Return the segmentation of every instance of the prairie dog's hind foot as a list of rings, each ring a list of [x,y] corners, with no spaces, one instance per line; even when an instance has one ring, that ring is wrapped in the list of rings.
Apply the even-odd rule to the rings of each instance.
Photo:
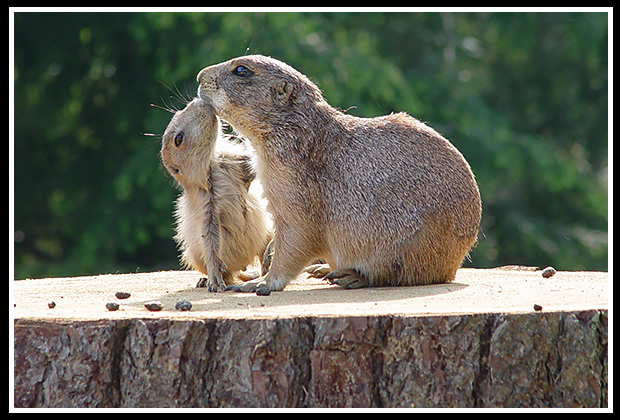
[[[341,286],[346,289],[353,289],[362,288],[370,286],[370,282],[356,270],[352,269],[346,269],[332,270],[328,264],[314,264],[304,268],[303,272],[308,273],[307,278],[318,278],[329,281],[331,284],[335,284]]]
[[[330,272],[323,277],[323,279],[328,281],[332,284],[338,285],[346,289],[355,289],[362,288],[370,286],[370,282],[356,270],[352,269],[338,269]]]
[[[353,289],[362,288],[370,286],[370,282],[356,270],[352,269],[346,269],[332,270],[328,264],[314,264],[304,268],[303,272],[308,273],[308,278],[318,278],[329,281],[331,284],[335,284],[347,289]]]
[[[332,271],[328,264],[313,264],[304,268],[302,272],[308,273],[308,278],[323,278]]]

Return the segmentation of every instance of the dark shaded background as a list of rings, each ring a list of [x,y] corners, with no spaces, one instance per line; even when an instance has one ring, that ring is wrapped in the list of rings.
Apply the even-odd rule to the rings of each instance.
[[[182,108],[180,96],[191,97],[197,89],[195,78],[199,69],[249,52],[270,55],[287,62],[316,81],[331,104],[365,118],[402,110],[428,123],[454,143],[470,163],[478,181],[483,199],[482,234],[467,266],[484,267],[508,264],[551,265],[563,270],[608,270],[608,18],[606,13],[24,13],[14,13],[14,203],[14,278],[75,275],[179,268],[173,236],[172,204],[177,192],[159,162],[160,139],[140,133],[162,133],[172,115],[149,104]]]

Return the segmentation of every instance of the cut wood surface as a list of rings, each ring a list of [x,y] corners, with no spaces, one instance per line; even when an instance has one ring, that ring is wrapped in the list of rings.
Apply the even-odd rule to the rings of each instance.
[[[545,311],[562,311],[578,309],[607,309],[607,272],[559,272],[551,278],[542,278],[540,270],[516,269],[460,269],[454,283],[439,285],[345,290],[317,279],[306,279],[303,274],[282,292],[275,292],[265,297],[234,292],[212,293],[195,286],[201,274],[191,271],[170,271],[149,273],[104,275],[72,278],[57,278],[14,281],[14,318],[75,319],[130,318],[134,317],[177,318],[207,317],[222,318],[317,316],[419,315],[466,314],[497,312],[532,312],[535,304],[542,306]],[[149,312],[144,307],[145,302],[160,300],[165,308],[160,312]],[[192,302],[192,311],[184,312],[174,310],[176,302],[182,299]],[[119,302],[120,310],[112,313],[105,308],[106,302]],[[131,297],[125,300],[115,299],[115,292],[131,292]],[[56,302],[54,309],[47,308],[50,301]]]
[[[460,269],[454,283],[430,286],[346,290],[302,275],[284,290],[267,296],[229,292],[211,293],[194,287],[200,275],[192,270],[13,281],[12,314],[14,318],[14,406],[21,407],[607,407],[607,346],[608,272],[560,272],[549,278],[541,277],[541,270],[518,267],[495,269]],[[163,303],[163,311],[149,312],[143,304],[155,300]],[[188,300],[193,306],[188,312],[174,309],[178,300]],[[117,312],[106,309],[108,301],[120,304]],[[128,299],[115,298],[116,292],[130,292]]]

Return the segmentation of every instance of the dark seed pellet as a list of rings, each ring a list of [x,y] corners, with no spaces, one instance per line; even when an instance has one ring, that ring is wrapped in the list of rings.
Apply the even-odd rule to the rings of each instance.
[[[144,305],[147,310],[152,311],[161,311],[163,308],[163,306],[161,302],[157,301],[151,301],[153,302],[149,302]]]
[[[191,302],[190,302],[186,300],[180,300],[176,302],[175,308],[178,310],[184,311],[188,311],[190,310],[192,306]]]
[[[131,295],[131,293],[127,292],[117,292],[115,295],[116,298],[121,299],[126,299],[130,297]]]
[[[106,304],[106,308],[110,311],[115,311],[119,309],[119,304],[115,302],[109,302]]]

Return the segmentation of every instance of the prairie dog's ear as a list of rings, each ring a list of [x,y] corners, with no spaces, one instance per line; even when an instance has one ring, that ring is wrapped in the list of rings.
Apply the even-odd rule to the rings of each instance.
[[[275,94],[276,98],[280,101],[284,103],[288,101],[290,96],[293,91],[293,85],[285,80],[281,80],[274,86]]]

